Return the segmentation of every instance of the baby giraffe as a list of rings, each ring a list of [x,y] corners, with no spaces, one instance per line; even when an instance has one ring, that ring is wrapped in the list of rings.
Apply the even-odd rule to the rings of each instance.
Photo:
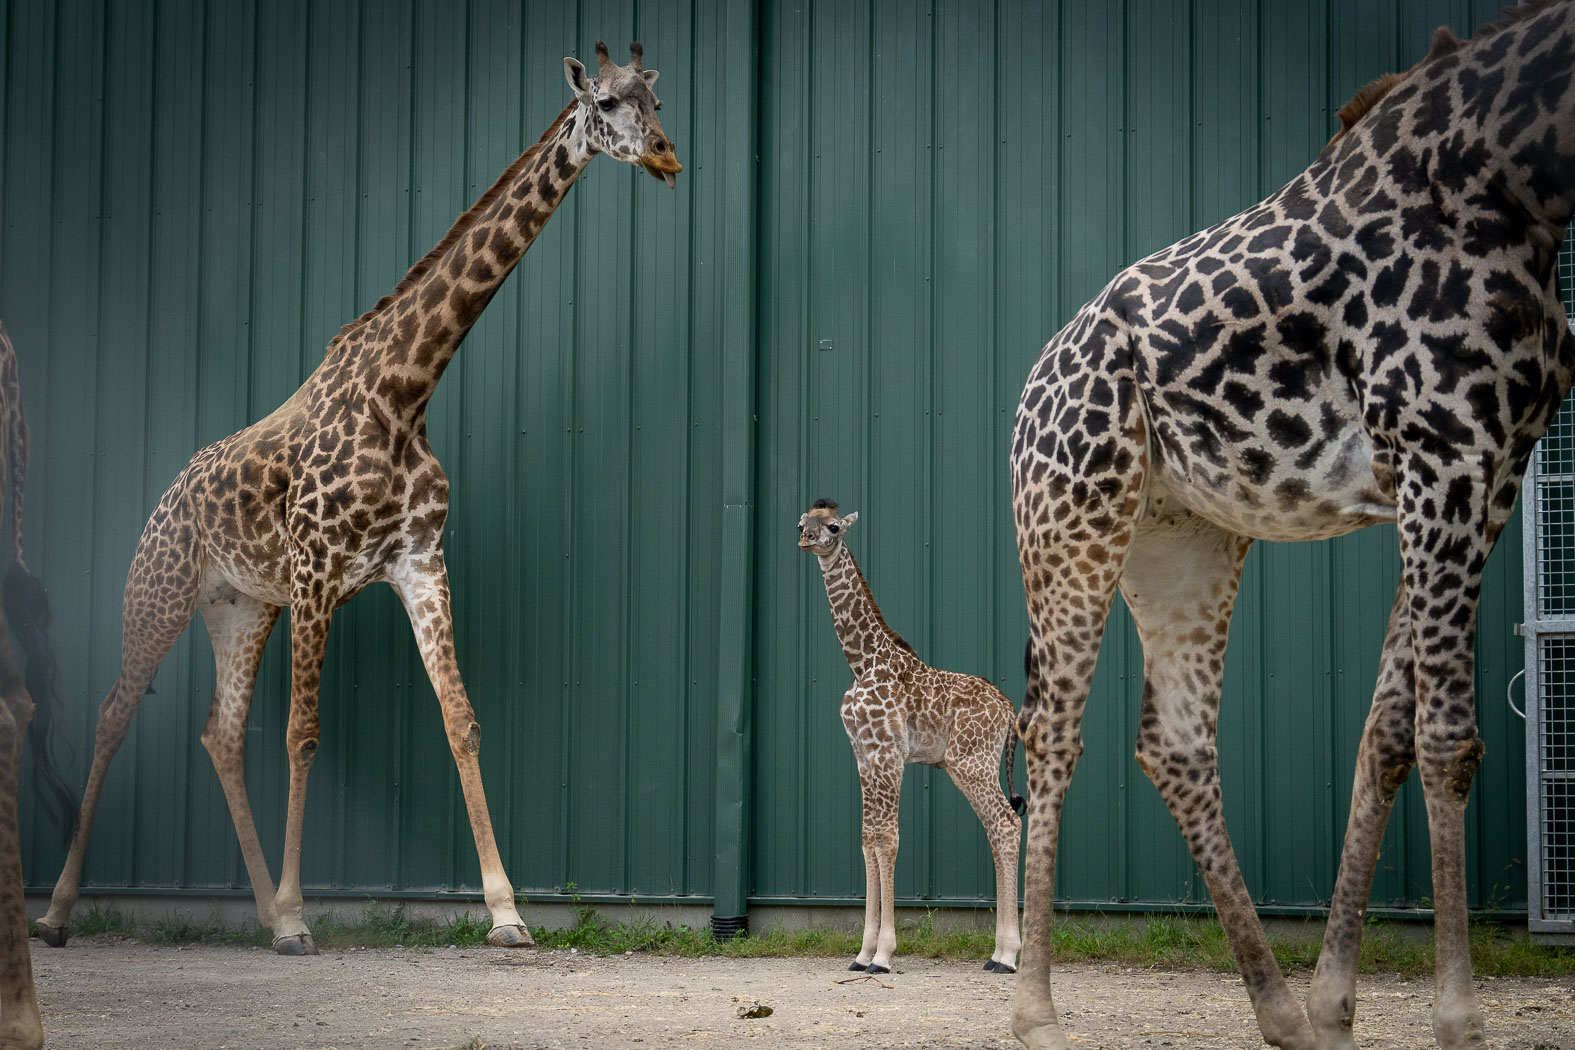
[[[866,872],[865,925],[860,953],[849,969],[887,974],[896,945],[893,892],[900,790],[905,763],[924,763],[948,772],[983,823],[994,859],[997,890],[995,950],[984,970],[1014,974],[1019,946],[1017,875],[1023,799],[1013,794],[1009,805],[1000,786],[1000,761],[1005,752],[1008,786],[1012,775],[1016,712],[1003,694],[983,678],[931,668],[885,621],[843,536],[859,515],[837,516],[837,503],[821,498],[799,519],[799,547],[819,560],[837,635],[856,680],[843,698],[841,717],[855,752],[862,792],[862,841]]]

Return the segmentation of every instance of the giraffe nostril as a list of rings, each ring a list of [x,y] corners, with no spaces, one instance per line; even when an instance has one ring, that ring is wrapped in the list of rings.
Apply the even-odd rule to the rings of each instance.
[[[654,144],[653,148],[655,152],[660,153],[665,152],[666,146],[664,142],[659,140]]]

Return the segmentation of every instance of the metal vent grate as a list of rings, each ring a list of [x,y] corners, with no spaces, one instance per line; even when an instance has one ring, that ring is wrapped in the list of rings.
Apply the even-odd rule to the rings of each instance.
[[[1551,619],[1575,615],[1575,407],[1567,400],[1538,447],[1534,493],[1536,502],[1537,548],[1536,614],[1538,619]]]
[[[1540,640],[1538,689],[1540,742],[1537,771],[1542,793],[1540,821],[1543,847],[1540,868],[1542,895],[1542,919],[1556,921],[1575,921],[1575,635],[1545,635]]]
[[[1523,539],[1525,559],[1526,716],[1527,728],[1526,772],[1528,803],[1528,925],[1534,936],[1575,940],[1575,400],[1567,398],[1554,422],[1536,449],[1526,478]],[[1558,261],[1560,287],[1567,314],[1575,318],[1575,233],[1566,236]]]

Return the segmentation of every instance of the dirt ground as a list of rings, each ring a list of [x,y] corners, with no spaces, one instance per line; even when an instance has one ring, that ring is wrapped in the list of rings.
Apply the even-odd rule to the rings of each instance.
[[[493,1048],[629,1050],[684,1046],[817,1048],[1018,1047],[1007,1030],[1012,978],[984,973],[979,964],[898,958],[894,974],[856,979],[839,959],[694,959],[633,955],[599,958],[562,952],[471,949],[336,951],[305,959],[281,958],[264,949],[154,946],[107,938],[80,938],[58,951],[34,944],[35,970],[49,1046],[77,1050],[272,1048],[434,1050]],[[1261,1043],[1239,979],[1214,973],[1150,971],[1103,965],[1058,966],[1055,987],[1064,1027],[1075,1045],[1117,1048],[1258,1048]],[[1492,1047],[1575,1050],[1575,989],[1569,981],[1497,979],[1478,982]],[[1362,978],[1357,1033],[1363,1048],[1431,1047],[1431,979]],[[768,1017],[739,1017],[756,1003],[772,1008]],[[1305,996],[1306,976],[1292,983]]]

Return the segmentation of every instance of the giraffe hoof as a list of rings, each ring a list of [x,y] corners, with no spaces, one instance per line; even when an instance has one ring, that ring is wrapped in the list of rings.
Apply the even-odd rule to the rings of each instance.
[[[48,946],[57,948],[64,947],[67,942],[69,934],[69,927],[65,925],[57,926],[38,920],[33,923],[38,936]]]
[[[991,972],[997,972],[999,964],[993,959],[987,961],[982,968],[984,971]]]
[[[494,927],[488,934],[487,943],[492,947],[522,948],[535,946],[533,940],[525,926],[512,924]]]
[[[867,967],[866,972],[870,974],[887,974],[891,972],[889,967],[883,966],[873,963]]]
[[[1013,974],[1017,971],[1015,967],[1002,963],[996,963],[993,968],[993,972],[1001,974]]]
[[[856,960],[847,967],[851,971],[856,971],[861,972],[867,970],[868,964],[861,963]]]
[[[299,956],[318,955],[318,950],[310,934],[299,934],[277,937],[273,939],[272,946],[275,953],[287,956]]]

